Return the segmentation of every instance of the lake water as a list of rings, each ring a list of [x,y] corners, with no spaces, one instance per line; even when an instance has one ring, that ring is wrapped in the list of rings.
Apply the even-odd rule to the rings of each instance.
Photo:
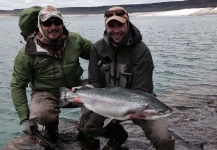
[[[171,17],[152,17],[132,16],[130,19],[140,30],[143,36],[143,40],[147,45],[149,47],[152,54],[155,66],[154,75],[154,81],[155,91],[159,96],[164,95],[164,101],[170,106],[184,105],[187,106],[195,105],[193,100],[200,99],[205,102],[212,100],[217,100],[217,29],[216,25],[217,21],[217,16],[193,16]],[[19,33],[20,33],[18,25],[18,17],[6,17],[0,16],[0,84],[0,149],[4,145],[11,139],[20,136],[22,133],[18,117],[13,105],[10,93],[10,82],[13,66],[14,59],[19,49],[24,44],[19,41],[24,41]],[[100,38],[101,38],[104,30],[104,23],[102,15],[95,15],[91,16],[64,16],[69,31],[77,32],[94,42]],[[66,121],[72,119],[78,119],[79,115],[78,109],[62,109],[60,119]],[[83,77],[87,77],[87,62],[82,60],[82,65],[85,70]],[[29,94],[29,89],[26,90]]]

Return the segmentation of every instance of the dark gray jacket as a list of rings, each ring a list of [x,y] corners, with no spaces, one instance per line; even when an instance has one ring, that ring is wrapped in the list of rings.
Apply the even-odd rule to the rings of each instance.
[[[103,87],[111,85],[112,86],[117,86],[135,89],[139,89],[151,93],[153,92],[153,81],[152,79],[154,66],[151,54],[148,48],[142,40],[142,36],[137,28],[129,21],[129,32],[122,42],[117,46],[113,46],[108,37],[106,31],[104,33],[104,37],[95,43],[92,51],[91,51],[88,71],[89,73],[89,82],[96,87]]]

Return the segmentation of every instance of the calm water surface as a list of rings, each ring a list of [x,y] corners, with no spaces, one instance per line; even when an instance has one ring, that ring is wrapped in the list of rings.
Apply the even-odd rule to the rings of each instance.
[[[140,29],[143,36],[143,40],[148,46],[152,54],[155,66],[154,75],[154,79],[155,91],[159,96],[164,95],[164,100],[169,106],[184,105],[195,105],[194,100],[200,99],[206,103],[208,100],[217,100],[217,30],[216,26],[217,16],[162,17],[150,17],[134,16],[129,19]],[[21,128],[18,117],[13,105],[10,93],[10,82],[14,59],[19,49],[24,44],[19,41],[24,41],[19,33],[18,22],[18,17],[1,17],[0,18],[0,75],[0,125],[0,148],[4,145],[11,139],[21,135]],[[78,32],[83,36],[94,42],[100,38],[101,38],[104,30],[103,15],[97,15],[95,16],[64,16],[69,31]],[[61,120],[78,119],[79,115],[78,109],[63,109],[61,115]],[[87,61],[82,61],[82,65],[85,71],[83,78],[87,77]],[[27,90],[28,94],[30,91],[28,88]]]

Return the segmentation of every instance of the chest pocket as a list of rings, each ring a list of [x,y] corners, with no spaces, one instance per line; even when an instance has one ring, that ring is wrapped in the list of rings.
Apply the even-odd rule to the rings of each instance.
[[[118,82],[120,87],[125,87],[129,88],[131,85],[132,72],[132,68],[128,65],[118,64],[117,78],[117,80],[119,75],[119,82]]]
[[[128,65],[124,64],[116,64],[115,66],[114,62],[109,62],[111,63],[106,62],[106,63],[103,61],[99,61],[99,66],[101,74],[102,79],[104,80],[106,85],[109,86],[107,85],[122,87],[130,87],[131,83],[132,76],[133,72],[132,68]]]

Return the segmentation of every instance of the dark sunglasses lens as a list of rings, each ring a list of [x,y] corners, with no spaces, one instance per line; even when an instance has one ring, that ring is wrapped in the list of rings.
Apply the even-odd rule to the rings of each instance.
[[[48,20],[41,22],[42,25],[46,27],[50,27],[52,24],[53,23],[49,20]]]
[[[118,16],[123,16],[125,13],[125,11],[123,10],[115,10],[115,14]]]
[[[42,25],[46,27],[50,27],[52,24],[52,22],[55,26],[59,26],[63,24],[62,20],[60,19],[56,19],[52,21],[48,20],[47,20],[43,22],[42,21]]]
[[[105,13],[105,17],[109,17],[113,16],[113,11],[106,11]]]
[[[53,22],[55,26],[59,26],[63,24],[63,21],[61,19],[57,19],[53,21]]]

